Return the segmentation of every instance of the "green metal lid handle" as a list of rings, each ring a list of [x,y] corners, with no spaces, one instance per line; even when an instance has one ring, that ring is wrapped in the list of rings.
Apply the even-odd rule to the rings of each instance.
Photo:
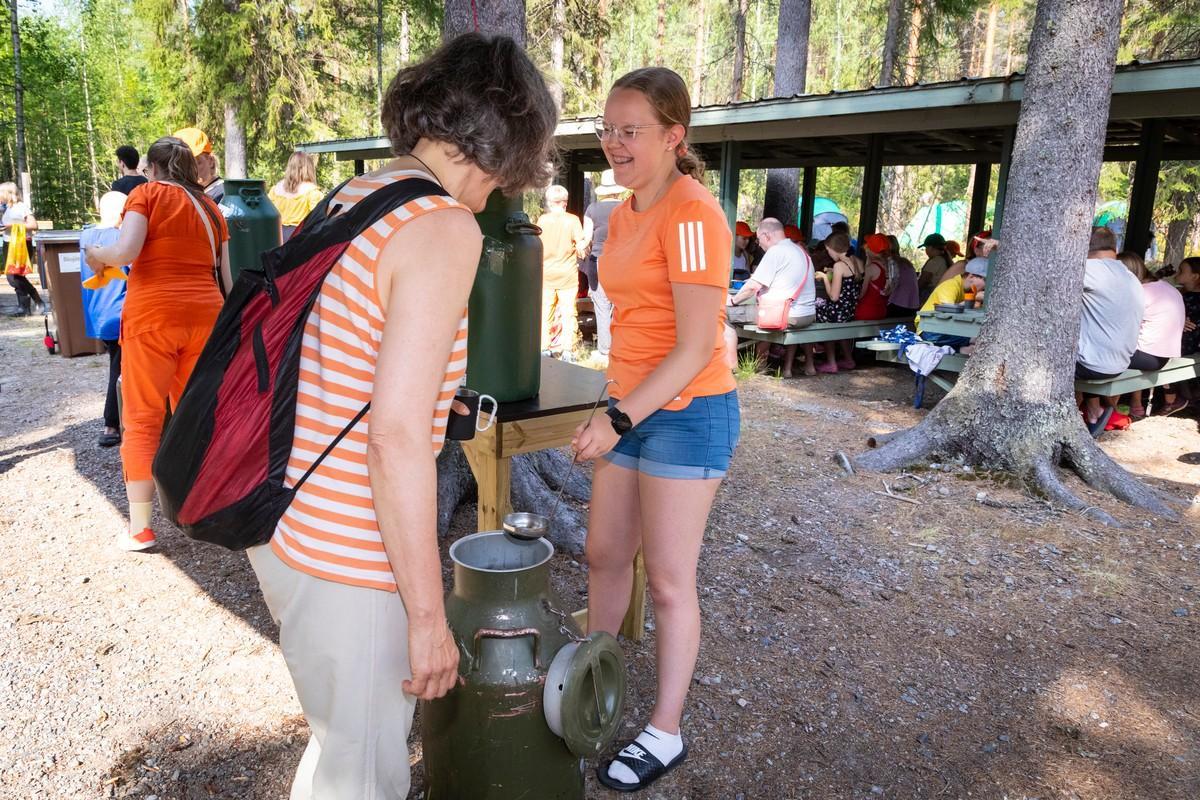
[[[474,635],[473,642],[471,670],[477,670],[479,663],[479,650],[480,640],[484,638],[507,639],[519,638],[532,635],[534,641],[533,645],[534,665],[539,670],[544,669],[540,659],[541,641],[541,635],[538,629],[530,627],[518,629],[499,629],[479,628]]]

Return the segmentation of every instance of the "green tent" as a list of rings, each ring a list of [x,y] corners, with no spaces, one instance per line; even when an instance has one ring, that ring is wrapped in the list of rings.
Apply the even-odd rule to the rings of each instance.
[[[902,249],[907,250],[918,249],[929,234],[938,233],[948,240],[959,240],[967,229],[968,213],[967,204],[961,200],[927,205],[918,210],[898,238]]]

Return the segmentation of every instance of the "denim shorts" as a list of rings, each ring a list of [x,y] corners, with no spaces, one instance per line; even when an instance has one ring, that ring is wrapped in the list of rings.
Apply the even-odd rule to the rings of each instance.
[[[692,480],[724,477],[739,438],[740,416],[737,394],[736,389],[725,394],[693,398],[685,409],[656,411],[619,439],[618,443],[605,457],[609,462],[656,477]],[[618,401],[609,399],[609,407],[615,406]]]

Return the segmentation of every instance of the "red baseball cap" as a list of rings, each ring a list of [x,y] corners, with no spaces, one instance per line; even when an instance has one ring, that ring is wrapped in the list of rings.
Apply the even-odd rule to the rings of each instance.
[[[891,244],[887,236],[879,233],[874,233],[867,236],[864,241],[866,248],[872,252],[879,254],[888,252],[891,248]]]
[[[735,231],[737,236],[750,237],[754,236],[754,232],[745,221],[737,221]]]
[[[794,225],[786,225],[784,228],[784,233],[786,237],[793,242],[798,243],[802,243],[805,241],[805,237],[798,227]]]

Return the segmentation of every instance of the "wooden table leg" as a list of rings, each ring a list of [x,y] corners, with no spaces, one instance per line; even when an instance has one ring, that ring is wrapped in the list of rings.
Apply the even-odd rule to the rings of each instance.
[[[634,559],[634,576],[629,607],[619,632],[631,641],[641,641],[644,636],[645,626],[645,601],[647,580],[642,552],[640,548]]]
[[[463,443],[463,450],[477,483],[478,489],[478,498],[477,509],[478,514],[477,529],[481,531],[500,530],[503,516],[511,511],[511,458],[500,458],[490,454],[495,452],[495,448],[487,446],[485,442],[479,440],[488,434],[478,434],[476,439]]]

